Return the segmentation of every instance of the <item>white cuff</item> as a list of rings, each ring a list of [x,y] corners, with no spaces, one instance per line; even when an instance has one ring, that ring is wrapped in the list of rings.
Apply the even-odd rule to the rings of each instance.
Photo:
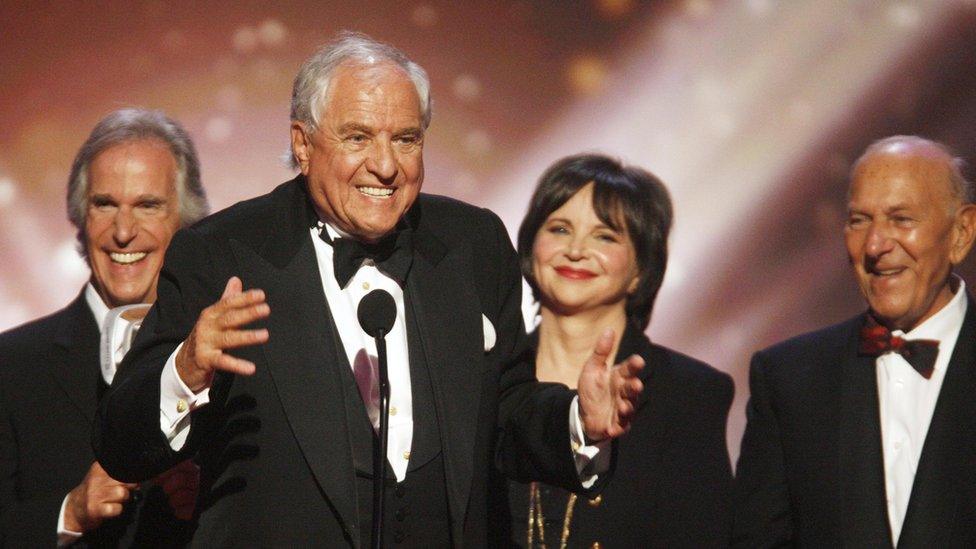
[[[84,533],[71,531],[65,528],[65,515],[66,507],[70,493],[64,497],[60,509],[57,527],[57,547],[63,547],[68,546],[82,537]]]
[[[191,412],[209,403],[209,387],[196,394],[182,381],[176,369],[176,357],[183,346],[182,342],[168,358],[160,377],[160,423],[161,431],[166,435],[171,447],[175,451],[180,450],[185,442],[190,430],[190,416]]]
[[[572,400],[569,416],[569,425],[571,449],[573,451],[576,468],[581,483],[584,488],[591,488],[600,475],[608,471],[610,467],[610,453],[609,448],[611,443],[609,439],[590,445],[585,445],[585,436],[579,411],[578,395]]]

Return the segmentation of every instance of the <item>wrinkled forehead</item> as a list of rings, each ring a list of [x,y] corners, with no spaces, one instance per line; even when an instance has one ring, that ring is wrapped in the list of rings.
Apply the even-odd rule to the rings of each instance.
[[[419,117],[420,109],[420,98],[415,85],[406,70],[392,62],[384,60],[376,60],[369,62],[357,59],[344,62],[335,71],[324,93],[322,105],[324,115],[334,103],[369,97],[374,100],[381,99],[394,103],[401,108],[416,109]]]
[[[882,201],[899,201],[922,202],[941,201],[948,202],[959,198],[954,188],[951,176],[952,160],[942,152],[920,147],[904,147],[894,146],[862,156],[853,169],[848,190],[848,200],[853,203],[868,200],[873,202]]]

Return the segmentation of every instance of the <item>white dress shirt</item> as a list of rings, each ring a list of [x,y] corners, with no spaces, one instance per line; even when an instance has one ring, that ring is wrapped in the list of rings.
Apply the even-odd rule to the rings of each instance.
[[[926,436],[951,356],[964,320],[968,303],[964,282],[957,277],[958,287],[952,300],[934,315],[909,332],[894,330],[891,334],[907,340],[928,339],[940,341],[939,350],[931,378],[925,379],[900,354],[889,352],[876,358],[876,367],[888,516],[893,542],[897,544],[904,521],[915,476]]]
[[[357,315],[359,301],[372,289],[384,289],[393,296],[397,307],[397,317],[391,332],[386,336],[390,392],[389,438],[387,458],[398,480],[402,481],[406,475],[413,435],[412,403],[403,293],[399,284],[366,260],[344,289],[338,287],[333,268],[333,248],[319,237],[323,222],[309,229],[326,298],[344,350],[355,375],[357,362],[368,362],[375,374],[377,361],[374,339],[361,330]],[[195,394],[179,378],[175,365],[175,359],[183,343],[169,357],[161,375],[160,426],[175,451],[181,449],[189,433],[190,413],[209,402],[209,388]],[[601,451],[608,443],[587,446],[578,411],[578,399],[573,399],[569,420],[571,438],[570,446],[583,487],[592,486],[600,474],[609,469],[609,452]],[[332,240],[346,236],[329,224],[323,224]],[[370,417],[375,429],[378,425],[378,410],[370,410]],[[485,325],[486,334],[494,330]]]
[[[85,287],[85,300],[91,311],[101,334],[104,329],[104,325],[110,311],[90,281]],[[57,523],[58,545],[60,547],[68,545],[81,537],[83,533],[65,529],[65,514],[68,498],[67,494],[62,502]],[[116,355],[116,361],[108,368],[102,368],[104,378],[106,371],[110,371],[113,378],[118,363],[122,357]],[[117,331],[124,332],[126,326],[124,322],[120,322],[115,325]],[[111,384],[111,376],[105,381]]]

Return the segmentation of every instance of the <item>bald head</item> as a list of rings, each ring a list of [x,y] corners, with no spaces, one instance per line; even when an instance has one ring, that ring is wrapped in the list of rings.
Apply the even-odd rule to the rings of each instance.
[[[976,237],[976,208],[970,199],[970,188],[959,171],[960,163],[943,145],[917,137],[897,136],[876,142],[857,160],[851,174],[848,196],[848,219],[845,231],[845,240],[854,274],[875,318],[890,328],[909,331],[943,308],[954,295],[950,278],[952,269],[966,257]]]
[[[849,196],[855,181],[871,172],[877,174],[880,169],[889,175],[893,172],[916,178],[930,185],[942,185],[945,189],[931,189],[939,195],[944,195],[950,198],[947,207],[952,211],[961,204],[968,204],[976,201],[972,183],[966,180],[962,173],[962,168],[965,164],[961,158],[955,157],[951,150],[943,144],[916,136],[898,135],[874,141],[854,163],[850,178]]]

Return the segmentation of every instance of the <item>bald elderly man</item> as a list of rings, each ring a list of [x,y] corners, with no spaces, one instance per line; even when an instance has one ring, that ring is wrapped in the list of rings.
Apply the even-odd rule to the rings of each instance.
[[[738,465],[733,545],[745,547],[792,545],[818,547],[976,547],[976,312],[963,280],[952,272],[972,248],[976,226],[972,186],[960,173],[961,162],[939,143],[912,136],[896,136],[873,143],[854,165],[850,179],[845,240],[853,272],[869,310],[842,323],[780,343],[757,353],[751,363],[748,421]]]

